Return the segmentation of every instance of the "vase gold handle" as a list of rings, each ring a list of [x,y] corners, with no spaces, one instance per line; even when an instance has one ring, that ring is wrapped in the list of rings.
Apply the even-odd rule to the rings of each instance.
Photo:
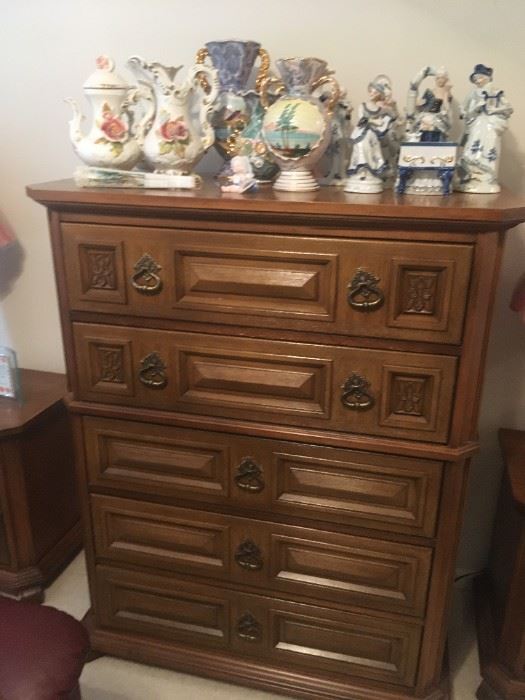
[[[197,74],[197,78],[201,87],[205,93],[209,93],[211,91],[211,87],[209,82],[204,72]],[[205,61],[209,54],[208,49],[204,47],[197,51],[195,62],[195,64],[200,65],[204,65]]]
[[[259,50],[258,55],[261,61],[255,82],[255,89],[257,93],[260,93],[263,82],[267,79],[269,75],[270,63],[270,59],[269,54],[262,46]]]
[[[325,104],[327,113],[331,116],[332,113],[340,97],[340,89],[336,79],[329,75],[321,77],[313,83],[311,90],[312,92],[324,85],[330,85],[330,96]]]
[[[285,87],[283,83],[279,78],[270,75],[261,82],[260,91],[260,98],[261,104],[265,110],[270,106],[271,102],[269,95],[269,91],[272,86],[276,86],[274,94],[280,95],[284,91]]]

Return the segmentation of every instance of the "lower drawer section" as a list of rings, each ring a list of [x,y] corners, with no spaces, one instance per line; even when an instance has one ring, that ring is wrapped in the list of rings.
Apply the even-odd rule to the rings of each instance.
[[[435,535],[442,476],[442,463],[436,461],[302,444],[206,431],[183,429],[147,423],[100,418],[85,417],[83,421],[88,479],[92,488],[108,488],[140,498],[157,498],[238,506],[255,511],[271,511],[275,513],[428,537]]]
[[[342,674],[410,686],[414,684],[421,638],[421,626],[415,622],[329,609],[318,606],[227,590],[204,584],[189,583],[173,577],[164,577],[99,566],[96,571],[98,624],[104,628],[179,643],[226,650],[242,655],[252,655],[261,659],[290,667],[294,665],[322,672]]]
[[[424,614],[432,555],[430,548],[257,520],[102,496],[92,496],[92,509],[97,557],[113,563],[143,566],[257,587],[276,594],[310,597],[339,603],[420,616]]]

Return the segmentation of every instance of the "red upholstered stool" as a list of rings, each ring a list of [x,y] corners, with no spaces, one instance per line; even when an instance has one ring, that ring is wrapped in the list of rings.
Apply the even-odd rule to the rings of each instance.
[[[89,648],[88,635],[82,624],[69,615],[50,607],[0,598],[0,700],[80,700],[80,690],[78,682]]]

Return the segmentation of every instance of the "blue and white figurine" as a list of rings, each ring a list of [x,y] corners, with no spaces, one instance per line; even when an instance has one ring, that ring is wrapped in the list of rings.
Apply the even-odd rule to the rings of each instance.
[[[496,88],[493,83],[493,69],[483,64],[476,64],[469,80],[475,85],[475,89],[469,94],[461,110],[461,116],[464,120],[465,129],[462,141],[463,150],[459,161],[458,172],[459,176],[454,188],[460,191],[472,193],[497,193],[501,190],[498,179],[501,150],[501,136],[506,129],[508,120],[514,111],[505,96],[503,90]]]
[[[391,128],[396,118],[388,102],[389,92],[389,85],[383,80],[384,76],[378,76],[368,84],[368,99],[359,105],[358,112],[358,122],[351,135],[351,140],[353,148],[344,188],[344,192],[365,193],[378,193],[383,191],[388,167],[382,148],[382,142]]]
[[[450,110],[452,99],[451,88],[448,73],[444,67],[436,68],[428,66],[420,70],[410,84],[407,99],[407,121],[406,140],[416,142],[442,142],[447,141],[451,126],[450,115]],[[420,96],[419,92],[422,82],[429,76],[434,76],[434,85],[425,89]]]

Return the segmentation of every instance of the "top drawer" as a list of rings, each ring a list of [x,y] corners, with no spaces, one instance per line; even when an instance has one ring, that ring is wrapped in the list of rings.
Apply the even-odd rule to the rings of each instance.
[[[66,223],[62,225],[67,285],[70,308],[79,310],[271,328],[282,327],[313,332],[458,344],[461,340],[473,248],[469,245],[354,239],[350,240],[152,228],[129,226]]]

